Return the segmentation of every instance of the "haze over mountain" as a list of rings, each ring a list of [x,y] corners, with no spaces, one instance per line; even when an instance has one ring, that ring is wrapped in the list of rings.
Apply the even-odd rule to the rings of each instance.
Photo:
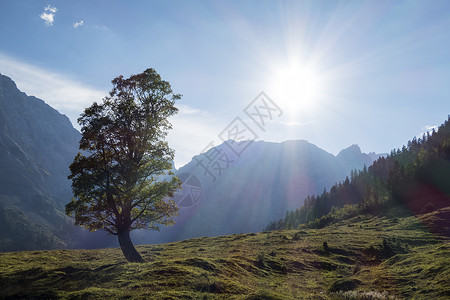
[[[165,242],[201,236],[213,236],[236,233],[261,231],[269,222],[284,216],[285,211],[300,206],[307,195],[318,194],[350,175],[352,169],[362,169],[364,165],[369,166],[379,155],[362,153],[358,145],[353,145],[343,150],[336,156],[304,140],[293,140],[280,143],[257,141],[252,143],[228,141],[193,158],[191,162],[175,172],[185,183],[181,192],[174,199],[179,202],[180,214],[174,227],[161,229],[162,233],[152,233],[148,234],[141,232],[135,235],[140,243],[156,242]],[[246,148],[239,156],[233,150]]]
[[[212,236],[230,233],[259,231],[269,222],[283,217],[286,210],[298,207],[307,195],[319,193],[349,175],[352,169],[360,169],[371,164],[379,155],[362,153],[358,145],[352,145],[335,156],[304,140],[295,140],[278,143],[259,141],[247,144],[230,140],[196,157],[176,172],[185,182],[185,189],[175,196],[181,208],[175,227],[162,228],[162,232],[136,232],[135,237],[137,243],[172,241],[197,236]],[[0,74],[0,251],[77,247],[104,247],[116,242],[103,232],[91,235],[74,226],[69,218],[64,215],[64,206],[72,196],[70,182],[67,178],[70,164],[78,151],[78,143],[81,136],[66,117],[39,99],[21,92],[10,78]],[[237,155],[233,150],[246,146],[250,146]]]

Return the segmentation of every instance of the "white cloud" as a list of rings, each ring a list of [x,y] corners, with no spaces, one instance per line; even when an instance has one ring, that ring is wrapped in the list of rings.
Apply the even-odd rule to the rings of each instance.
[[[74,23],[73,27],[75,28],[79,28],[78,27],[83,25],[84,23],[85,22],[81,20],[81,21]]]
[[[48,4],[46,8],[45,6],[45,11],[49,11],[51,13],[55,13],[57,12],[57,8],[56,7],[52,7],[49,5]]]
[[[9,77],[16,83],[19,89],[29,95],[35,96],[43,100],[48,104],[69,117],[73,125],[78,128],[76,121],[81,112],[95,101],[99,102],[103,97],[107,95],[107,92],[86,85],[71,79],[66,76],[49,71],[43,69],[26,63],[21,62],[6,56],[0,54],[0,73]]]
[[[185,115],[196,115],[198,116],[203,115],[203,116],[208,114],[208,112],[204,110],[196,109],[189,106],[182,104],[177,105],[177,107],[179,109],[179,113]]]
[[[417,136],[416,134],[416,138],[421,138],[428,133],[431,135],[433,130],[434,129],[437,133],[438,129],[438,126],[434,125],[427,125],[421,128],[421,134],[420,132]]]
[[[52,26],[54,21],[54,16],[57,11],[57,9],[56,7],[52,7],[49,5],[47,5],[44,9],[44,13],[43,11],[40,15],[40,18],[46,22],[44,23],[48,26]]]
[[[312,122],[306,122],[290,121],[279,121],[280,124],[290,127],[297,126],[307,126],[312,124]]]
[[[438,128],[438,126],[434,125],[428,125],[423,128],[421,129],[424,130],[426,131],[424,132],[430,132],[434,129],[436,132]]]

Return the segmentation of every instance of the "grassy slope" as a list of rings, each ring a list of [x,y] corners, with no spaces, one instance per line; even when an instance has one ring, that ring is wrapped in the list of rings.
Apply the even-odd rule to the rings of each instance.
[[[0,298],[28,298],[37,297],[45,299],[60,298],[148,298],[163,299],[167,298],[280,299],[298,298],[335,299],[338,295],[329,291],[353,288],[357,291],[364,291],[367,298],[371,295],[380,299],[387,295],[401,298],[434,299],[450,297],[450,242],[436,236],[414,216],[399,218],[359,216],[321,229],[308,229],[233,235],[210,238],[200,238],[160,245],[138,246],[138,250],[147,262],[143,264],[126,263],[120,249],[84,250],[64,250],[6,253],[0,255]],[[436,213],[422,217],[427,220],[440,219]],[[330,248],[325,252],[323,242]],[[449,207],[443,216],[450,212]]]

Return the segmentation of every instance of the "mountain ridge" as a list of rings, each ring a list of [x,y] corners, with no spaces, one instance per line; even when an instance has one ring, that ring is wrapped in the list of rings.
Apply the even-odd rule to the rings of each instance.
[[[286,211],[302,204],[303,199],[310,194],[319,194],[325,188],[329,188],[338,181],[343,181],[355,169],[361,169],[372,162],[369,155],[359,152],[342,159],[305,140],[290,140],[279,142],[254,141],[248,146],[248,141],[237,142],[229,140],[198,155],[187,164],[174,172],[182,179],[189,178],[190,183],[184,187],[181,193],[175,200],[190,198],[180,203],[180,214],[173,228],[161,228],[161,233],[134,233],[136,244],[168,242],[197,237],[260,231],[271,221],[281,218]],[[201,189],[201,198],[196,200],[191,194]],[[233,150],[244,146],[248,147],[237,156]]]

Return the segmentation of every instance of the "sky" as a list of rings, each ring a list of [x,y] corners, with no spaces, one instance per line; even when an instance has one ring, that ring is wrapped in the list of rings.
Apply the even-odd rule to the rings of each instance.
[[[40,98],[70,118],[75,127],[79,129],[76,120],[81,112],[95,101],[99,102],[112,89],[111,80],[120,75],[127,77],[153,67],[170,84],[174,91],[183,95],[177,106],[181,111],[171,119],[173,128],[168,137],[169,145],[176,150],[175,165],[179,168],[204,149],[222,142],[230,128],[245,127],[253,139],[277,142],[295,139],[307,140],[333,154],[353,144],[358,144],[363,152],[385,153],[401,147],[414,137],[444,122],[450,113],[450,1],[156,1],[80,0],[74,1],[0,0],[0,73],[11,77],[22,91]],[[257,122],[265,119],[264,127]]]

